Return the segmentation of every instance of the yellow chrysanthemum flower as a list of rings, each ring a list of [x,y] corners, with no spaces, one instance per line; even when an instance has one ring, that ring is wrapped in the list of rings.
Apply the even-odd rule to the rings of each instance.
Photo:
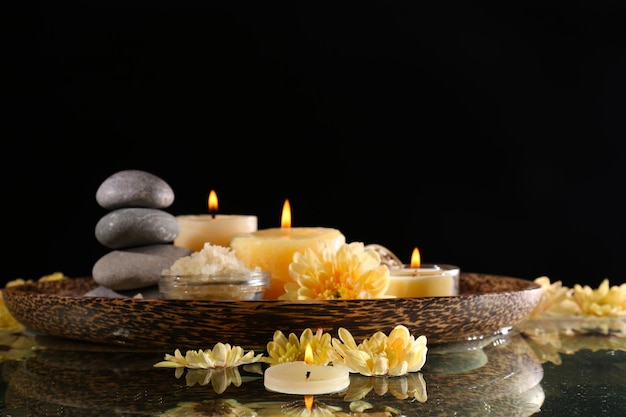
[[[24,326],[13,317],[6,306],[1,289],[0,290],[0,328],[15,331],[20,331],[24,330]],[[68,278],[61,272],[56,272],[52,274],[43,276],[38,280],[39,282],[60,280]],[[26,280],[18,278],[7,282],[6,288],[34,282],[32,279]]]
[[[329,352],[332,350],[331,337],[329,333],[324,333],[322,329],[318,329],[315,334],[309,327],[302,332],[299,338],[296,334],[291,333],[288,338],[280,331],[276,331],[273,336],[273,340],[268,343],[266,349],[268,353],[269,357],[263,357],[262,361],[271,365],[287,362],[304,361],[306,346],[310,345],[313,355],[313,359],[312,363],[319,365],[327,365],[330,361],[330,356]]]
[[[580,314],[580,310],[571,298],[572,294],[572,289],[562,285],[562,281],[551,282],[548,277],[542,276],[533,281],[542,287],[542,292],[540,300],[530,314],[530,317],[537,317],[544,314],[549,315],[571,315]]]
[[[364,244],[360,242],[355,242],[348,244],[344,244],[337,251],[327,246],[318,253],[308,248],[304,253],[295,253],[289,268],[289,273],[294,282],[285,284],[285,294],[281,295],[279,299],[302,300],[343,299],[367,299],[384,297],[386,291],[389,285],[389,270],[386,265],[382,265],[380,256],[374,249],[365,249]]]
[[[568,316],[613,317],[626,317],[626,284],[610,286],[608,279],[603,280],[599,287],[594,289],[587,285],[575,284],[574,288],[563,287],[560,281],[551,283],[548,277],[540,277],[533,281],[542,286],[543,292],[540,300],[529,317],[552,316]]]
[[[61,272],[54,272],[54,273],[40,277],[36,282],[43,282],[56,281],[61,280],[69,278]],[[32,283],[36,281],[31,279],[25,280],[22,278],[18,278],[8,282],[6,285],[7,289],[9,287],[21,285],[28,283]]]
[[[165,354],[164,360],[155,364],[154,367],[182,368],[184,367],[194,369],[204,369],[234,367],[259,361],[262,358],[263,354],[256,355],[252,350],[244,354],[244,350],[238,346],[231,347],[231,344],[225,344],[220,342],[215,345],[213,349],[201,350],[188,350],[184,357],[179,349],[176,349],[174,355]]]
[[[575,284],[572,297],[584,315],[603,317],[621,317],[626,316],[626,284],[610,286],[608,279],[604,279],[597,289],[593,289],[587,285],[583,286]]]
[[[343,327],[338,329],[339,339],[333,338],[332,343],[335,350],[330,352],[332,362],[345,364],[353,373],[359,373],[366,376],[403,376],[410,372],[420,371],[426,360],[427,350],[427,338],[423,335],[415,339],[404,325],[397,325],[388,336],[381,332],[376,332],[371,338],[363,340],[361,344],[357,345],[351,333]]]
[[[24,326],[14,318],[8,309],[6,305],[3,297],[2,290],[0,290],[0,328],[9,330],[19,332],[24,330]]]

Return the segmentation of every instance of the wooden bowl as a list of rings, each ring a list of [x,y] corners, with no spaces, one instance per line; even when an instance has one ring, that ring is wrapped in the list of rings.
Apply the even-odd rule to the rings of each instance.
[[[91,342],[122,345],[139,348],[190,349],[206,349],[218,342],[228,343],[248,349],[265,348],[277,330],[298,335],[306,328],[323,330],[336,337],[338,328],[343,327],[350,331],[357,341],[381,331],[388,333],[397,325],[405,325],[414,336],[426,335],[429,345],[476,340],[506,331],[525,318],[538,302],[541,295],[541,287],[530,280],[474,273],[461,273],[459,296],[354,300],[290,301],[284,300],[181,300],[93,297],[82,296],[98,285],[92,278],[73,278],[57,281],[32,283],[3,289],[4,301],[12,315],[28,329],[44,334]]]

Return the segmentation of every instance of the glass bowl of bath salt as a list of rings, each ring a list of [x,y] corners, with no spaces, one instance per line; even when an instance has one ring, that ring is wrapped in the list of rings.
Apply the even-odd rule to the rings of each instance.
[[[211,274],[179,275],[161,275],[158,285],[161,296],[165,299],[196,300],[261,300],[270,284],[271,274],[266,271],[253,270],[246,272],[226,272]]]

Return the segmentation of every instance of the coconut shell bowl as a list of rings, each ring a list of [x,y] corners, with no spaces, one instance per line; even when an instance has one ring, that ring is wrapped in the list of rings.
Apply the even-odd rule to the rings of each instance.
[[[10,313],[28,329],[36,333],[82,341],[147,349],[207,349],[220,342],[238,345],[246,349],[264,349],[277,330],[298,335],[306,328],[322,329],[336,337],[339,327],[347,328],[357,341],[380,331],[387,333],[398,325],[405,325],[415,337],[425,334],[429,345],[451,344],[479,340],[507,332],[528,315],[541,298],[541,287],[530,280],[503,276],[462,272],[459,281],[459,295],[439,297],[395,298],[357,300],[328,300],[308,301],[274,300],[185,300],[150,298],[120,298],[83,296],[98,285],[91,277],[73,278],[56,281],[29,283],[4,289],[3,296]]]

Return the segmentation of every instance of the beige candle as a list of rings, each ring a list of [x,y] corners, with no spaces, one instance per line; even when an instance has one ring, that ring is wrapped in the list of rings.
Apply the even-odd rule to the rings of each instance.
[[[458,290],[460,271],[459,267],[451,265],[421,264],[419,257],[419,251],[415,247],[412,257],[410,265],[403,265],[403,268],[390,268],[390,283],[386,295],[403,298],[422,297],[453,296],[458,295]]]
[[[264,385],[269,390],[286,394],[313,395],[329,394],[341,391],[350,385],[350,373],[348,368],[342,364],[338,364],[333,366],[327,365],[317,365],[312,362],[312,355],[310,345],[306,346],[305,361],[286,362],[274,365],[265,370],[264,375]]]
[[[293,255],[297,252],[302,253],[308,248],[318,251],[327,246],[337,249],[346,242],[345,236],[337,229],[321,227],[291,227],[291,214],[289,202],[287,199],[283,208],[283,213],[280,228],[274,228],[258,230],[247,235],[236,236],[231,240],[230,245],[236,255],[240,259],[250,268],[260,267],[262,270],[271,272],[271,281],[270,288],[266,289],[264,299],[275,299],[285,293],[284,285],[292,280],[289,274],[289,266],[293,259]]]
[[[267,389],[273,391],[288,394],[315,395],[328,394],[341,391],[350,385],[349,369],[345,366],[340,364],[334,366],[326,365],[316,365],[308,364],[303,361],[297,361],[293,362],[286,362],[272,366],[264,371],[264,384]]]
[[[205,243],[209,243],[220,246],[229,247],[231,239],[237,235],[250,233],[257,230],[257,216],[251,215],[228,215],[224,214],[220,215],[216,214],[218,206],[217,196],[213,189],[209,195],[208,204],[210,214],[202,215],[180,215],[176,217],[179,223],[180,228],[178,236],[174,239],[174,245],[191,249],[195,251],[201,251]]]

